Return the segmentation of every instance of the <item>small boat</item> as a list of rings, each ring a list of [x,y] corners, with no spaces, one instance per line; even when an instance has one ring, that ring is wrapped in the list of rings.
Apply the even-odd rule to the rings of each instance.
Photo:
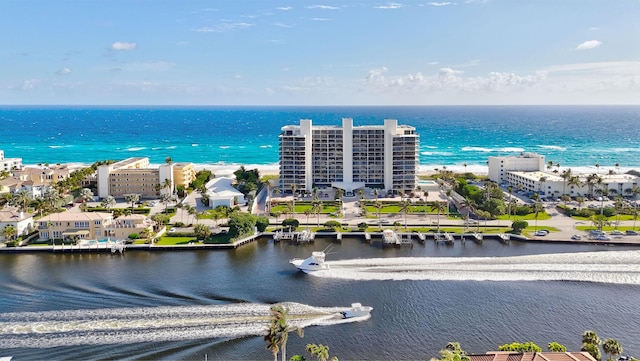
[[[350,308],[340,313],[343,317],[344,318],[349,318],[365,316],[370,314],[370,313],[373,309],[373,307],[367,306],[362,306],[361,303],[352,303]]]
[[[325,263],[325,259],[326,255],[325,251],[314,251],[311,256],[305,259],[295,258],[291,259],[289,263],[293,265],[298,269],[306,273],[329,269],[329,265]]]

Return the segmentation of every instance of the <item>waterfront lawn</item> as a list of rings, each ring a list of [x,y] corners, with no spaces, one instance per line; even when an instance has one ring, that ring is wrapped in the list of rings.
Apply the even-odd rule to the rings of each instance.
[[[158,240],[157,245],[182,245],[187,244],[190,242],[197,242],[196,238],[194,237],[169,237],[163,236]]]
[[[321,214],[327,214],[336,213],[340,212],[340,206],[334,202],[323,202],[322,207]],[[314,215],[313,206],[310,202],[296,202],[294,213],[297,214],[304,214],[307,209],[311,210]],[[271,209],[271,212],[277,212],[284,215],[289,213],[288,204],[284,203],[279,203],[278,205],[274,205]]]
[[[627,230],[631,230],[638,231],[640,230],[640,225],[639,227],[627,226],[620,226],[620,227],[613,225],[609,225],[611,226],[604,226],[602,227],[602,231],[609,232],[614,230],[618,230],[623,232]],[[576,230],[585,231],[597,230],[596,226],[590,225],[575,226]]]
[[[523,216],[518,215],[514,217],[513,215],[509,216],[510,215],[501,215],[497,218],[500,220],[511,220],[509,221],[518,220],[535,221],[536,217],[535,218],[535,213],[531,213]],[[538,215],[537,219],[540,220],[546,220],[551,219],[551,217],[548,213],[544,212],[539,212]]]

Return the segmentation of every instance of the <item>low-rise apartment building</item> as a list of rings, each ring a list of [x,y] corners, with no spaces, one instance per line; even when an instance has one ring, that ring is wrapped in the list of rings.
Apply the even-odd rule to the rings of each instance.
[[[147,157],[141,157],[139,158],[129,158],[112,164],[99,166],[96,173],[97,187],[98,189],[97,196],[103,198],[109,195],[116,197],[123,197],[128,194],[138,194],[143,198],[157,198],[163,194],[173,194],[177,185],[183,185],[187,188],[191,182],[195,179],[196,172],[193,163],[175,163],[163,164],[156,166],[152,166]],[[167,181],[171,186],[166,186]]]
[[[0,150],[0,171],[10,171],[20,169],[22,168],[22,158],[5,158],[4,154],[4,150]]]

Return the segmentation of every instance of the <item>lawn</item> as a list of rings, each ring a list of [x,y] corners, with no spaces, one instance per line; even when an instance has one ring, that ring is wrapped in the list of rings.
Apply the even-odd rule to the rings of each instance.
[[[190,243],[188,242],[192,242],[196,241],[196,237],[170,237],[162,236],[156,244],[159,245],[182,245]]]

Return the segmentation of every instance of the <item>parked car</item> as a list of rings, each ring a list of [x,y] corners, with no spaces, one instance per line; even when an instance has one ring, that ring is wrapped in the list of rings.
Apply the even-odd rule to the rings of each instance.
[[[605,235],[599,235],[595,237],[595,240],[607,241],[611,240],[611,238]]]
[[[610,233],[612,235],[623,235],[624,233],[618,230],[615,230]]]
[[[537,236],[546,236],[548,233],[548,231],[543,230],[540,230],[536,231],[534,235]]]
[[[385,224],[387,224],[391,222],[387,219],[383,218],[381,220],[380,218],[380,223]]]
[[[579,235],[575,234],[577,235],[572,235],[571,239],[574,240],[580,240],[582,239],[581,235]]]
[[[170,227],[169,232],[174,232],[177,230],[175,228],[171,228]]]
[[[625,233],[627,235],[638,235],[638,232],[637,232],[633,230],[626,230]]]

